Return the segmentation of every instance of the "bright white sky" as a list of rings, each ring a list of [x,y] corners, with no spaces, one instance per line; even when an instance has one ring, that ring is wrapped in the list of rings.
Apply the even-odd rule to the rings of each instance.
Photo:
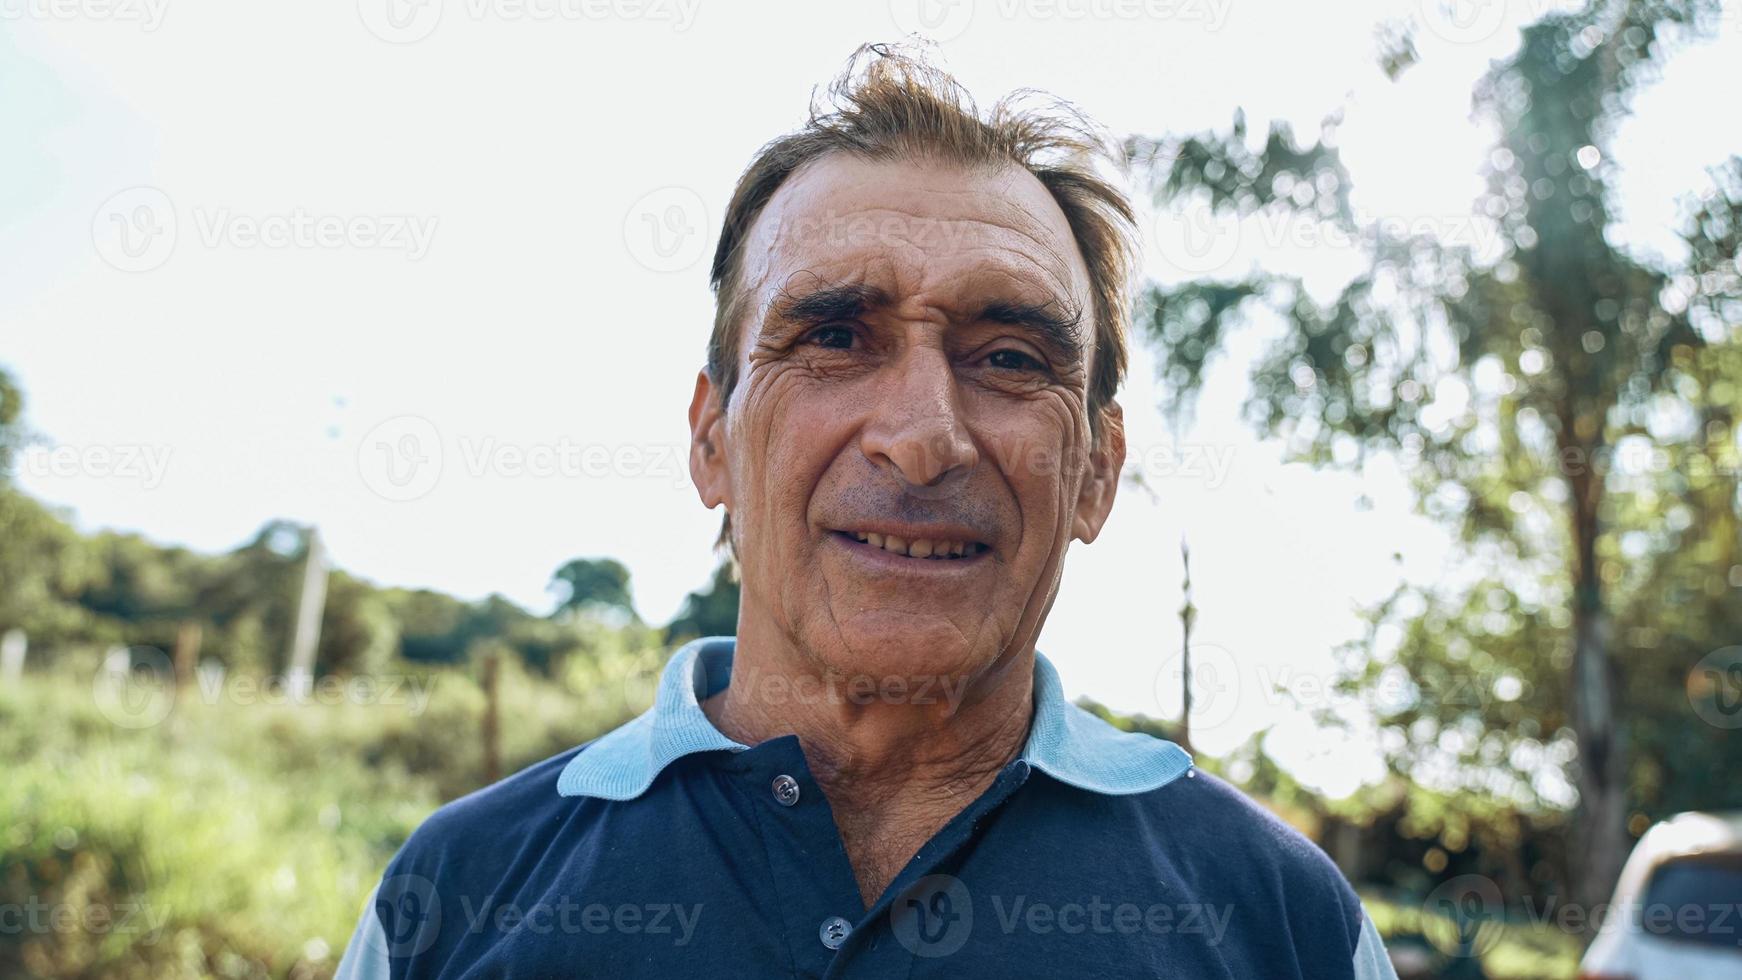
[[[496,590],[543,612],[549,573],[574,555],[612,555],[628,563],[642,615],[661,622],[710,574],[717,515],[701,509],[684,473],[685,409],[711,318],[705,259],[731,185],[760,143],[800,122],[812,86],[831,77],[858,43],[929,29],[947,64],[984,102],[1023,85],[1072,98],[1116,132],[1181,132],[1226,126],[1239,105],[1259,133],[1275,118],[1311,134],[1328,112],[1346,110],[1341,138],[1363,212],[1427,223],[1451,236],[1479,233],[1465,221],[1491,137],[1468,121],[1470,83],[1551,0],[1492,0],[1449,19],[1435,1],[1156,0],[1157,17],[1109,0],[898,0],[863,5],[644,0],[630,18],[592,0],[375,0],[314,4],[239,4],[217,0],[0,0],[0,360],[20,376],[42,447],[22,460],[21,485],[73,513],[80,528],[116,527],[212,552],[234,547],[275,516],[318,524],[338,565],[372,580],[479,597]],[[1449,561],[1442,533],[1415,516],[1400,478],[1379,463],[1365,479],[1286,465],[1236,417],[1255,336],[1214,369],[1193,424],[1175,436],[1156,410],[1153,358],[1140,348],[1124,398],[1134,456],[1156,494],[1127,488],[1100,543],[1074,552],[1043,642],[1070,690],[1128,711],[1176,714],[1181,535],[1191,543],[1201,662],[1222,691],[1202,701],[1197,741],[1217,752],[1270,725],[1270,750],[1309,781],[1337,793],[1378,772],[1369,743],[1320,733],[1270,687],[1285,682],[1311,701],[1331,674],[1330,649],[1358,632],[1354,610],[1385,595],[1401,574],[1431,581]],[[1616,146],[1630,237],[1667,251],[1676,195],[1701,185],[1703,167],[1742,147],[1736,118],[1713,129],[1711,93],[1742,91],[1734,16],[1724,38],[1676,61]],[[1285,241],[1249,228],[1206,261],[1228,274],[1253,261],[1293,270],[1329,291],[1361,264],[1346,243]],[[1393,85],[1375,68],[1373,25],[1399,15],[1418,18],[1423,62]],[[1152,275],[1175,279],[1200,261],[1165,220],[1148,242]],[[504,451],[546,463],[568,446],[567,474],[528,474]],[[603,473],[596,453],[622,453],[620,473]],[[407,484],[392,483],[413,456],[427,461]]]

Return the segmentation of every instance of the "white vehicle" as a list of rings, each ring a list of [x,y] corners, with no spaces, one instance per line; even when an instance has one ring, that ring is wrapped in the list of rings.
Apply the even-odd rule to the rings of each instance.
[[[1583,958],[1579,978],[1590,980],[1742,980],[1742,814],[1684,813],[1654,825],[1639,841],[1625,865],[1598,936]]]

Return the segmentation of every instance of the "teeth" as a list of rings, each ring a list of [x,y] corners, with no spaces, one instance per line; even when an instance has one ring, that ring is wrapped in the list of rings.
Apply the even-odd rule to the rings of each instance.
[[[851,536],[859,541],[897,554],[920,559],[939,560],[977,555],[987,550],[986,546],[977,543],[931,539],[906,539],[893,535],[885,535],[873,532],[851,532]]]

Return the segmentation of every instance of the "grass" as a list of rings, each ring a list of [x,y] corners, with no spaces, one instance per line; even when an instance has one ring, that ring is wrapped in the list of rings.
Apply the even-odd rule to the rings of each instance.
[[[320,978],[330,976],[380,870],[413,829],[440,803],[483,784],[483,761],[479,729],[485,697],[474,681],[458,670],[418,674],[430,697],[420,711],[409,702],[267,704],[256,698],[183,692],[162,722],[135,729],[112,723],[86,674],[36,675],[0,692],[0,757],[8,760],[0,800],[0,976],[140,978]],[[503,678],[503,751],[505,772],[584,741],[633,715],[635,705],[579,696],[562,685],[536,682],[510,669]]]

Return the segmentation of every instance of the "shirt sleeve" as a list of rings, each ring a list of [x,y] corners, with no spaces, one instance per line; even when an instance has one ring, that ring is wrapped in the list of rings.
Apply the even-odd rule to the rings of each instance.
[[[1356,980],[1397,980],[1397,976],[1381,939],[1371,919],[1363,909],[1361,930],[1353,961],[1353,975]]]
[[[375,906],[377,887],[366,902],[358,924],[339,962],[334,980],[391,980],[388,946]]]

